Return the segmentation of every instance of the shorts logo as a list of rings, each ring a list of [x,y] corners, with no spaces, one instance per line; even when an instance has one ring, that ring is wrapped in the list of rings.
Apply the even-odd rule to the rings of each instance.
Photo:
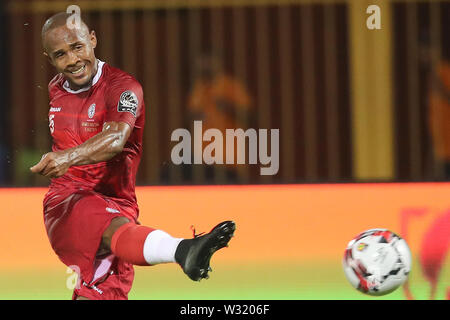
[[[136,118],[136,114],[138,105],[138,101],[137,97],[133,91],[127,90],[121,94],[118,104],[118,111],[121,112],[129,112],[133,114]]]
[[[89,107],[88,111],[88,115],[89,119],[92,119],[93,118],[95,114],[95,110],[96,104],[94,103]]]
[[[90,289],[92,289],[96,291],[100,294],[102,295],[103,293],[103,291],[96,286],[95,285],[91,285],[91,286],[87,284],[87,283],[83,281],[83,285]]]
[[[120,211],[116,209],[108,207],[106,207],[106,211],[110,213],[120,213]]]

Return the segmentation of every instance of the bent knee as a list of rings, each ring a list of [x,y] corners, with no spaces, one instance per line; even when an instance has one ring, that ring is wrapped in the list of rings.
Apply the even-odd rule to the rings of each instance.
[[[123,225],[130,222],[129,218],[123,217],[117,217],[113,219],[112,219],[109,225],[102,235],[102,239],[101,248],[105,248],[109,250],[110,250],[111,241],[113,236],[117,229],[121,227]]]

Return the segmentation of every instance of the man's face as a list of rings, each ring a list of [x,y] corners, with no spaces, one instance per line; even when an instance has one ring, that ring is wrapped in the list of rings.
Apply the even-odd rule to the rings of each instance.
[[[94,30],[90,33],[86,27],[70,29],[65,25],[51,29],[47,32],[44,39],[45,55],[47,56],[51,64],[56,68],[57,72],[62,73],[69,82],[72,89],[78,89],[89,85],[96,71],[96,58],[94,52],[97,42]]]

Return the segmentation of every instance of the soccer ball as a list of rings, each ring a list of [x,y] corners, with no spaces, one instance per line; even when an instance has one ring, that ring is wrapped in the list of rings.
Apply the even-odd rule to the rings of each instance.
[[[411,253],[406,241],[394,233],[386,229],[371,229],[359,234],[349,242],[345,251],[343,261],[343,266],[345,274],[352,286],[364,293],[369,295],[378,296],[387,294],[395,290],[406,281],[411,270]]]

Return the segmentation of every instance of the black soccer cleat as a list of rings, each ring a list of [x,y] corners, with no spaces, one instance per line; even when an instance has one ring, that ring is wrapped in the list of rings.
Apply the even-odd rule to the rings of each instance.
[[[233,236],[236,228],[234,221],[226,221],[217,225],[208,233],[204,235],[196,235],[194,230],[194,239],[186,239],[180,242],[175,254],[176,261],[180,264],[185,274],[191,279],[195,281],[200,281],[202,278],[209,279],[208,272],[212,270],[210,266],[210,259],[215,252],[220,249],[228,246],[228,243]]]

